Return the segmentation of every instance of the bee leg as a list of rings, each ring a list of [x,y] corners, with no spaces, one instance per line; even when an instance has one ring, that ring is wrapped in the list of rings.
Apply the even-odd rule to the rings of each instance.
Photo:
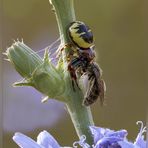
[[[70,73],[70,75],[72,79],[72,85],[75,92],[74,83],[75,83],[79,89],[80,89],[80,88],[77,81],[76,71],[80,65],[81,63],[80,59],[78,58],[76,58],[72,60],[68,65],[68,70]]]
[[[73,79],[72,81],[72,85],[74,93],[75,92],[74,81]]]
[[[74,91],[75,91],[75,87],[74,82],[77,82],[76,80],[77,78],[76,77],[75,70],[71,64],[68,65],[68,70],[70,73],[71,78],[72,82],[72,86]],[[78,83],[76,83],[76,84],[77,84]]]

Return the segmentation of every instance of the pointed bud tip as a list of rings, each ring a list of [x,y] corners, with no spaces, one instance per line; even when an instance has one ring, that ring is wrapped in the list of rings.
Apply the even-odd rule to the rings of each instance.
[[[27,86],[33,86],[33,83],[32,85],[31,81],[24,79],[20,80],[22,81],[15,82],[11,85],[14,87],[18,87]]]
[[[3,58],[5,59],[3,60],[10,62],[10,59]]]
[[[49,62],[49,53],[48,49],[45,49],[44,56],[43,62],[44,61],[45,62]]]
[[[2,54],[8,56],[8,53],[7,52],[3,52]],[[8,49],[8,48],[7,47],[7,49]]]
[[[44,97],[41,101],[41,103],[46,103],[49,99],[49,97],[48,96]]]

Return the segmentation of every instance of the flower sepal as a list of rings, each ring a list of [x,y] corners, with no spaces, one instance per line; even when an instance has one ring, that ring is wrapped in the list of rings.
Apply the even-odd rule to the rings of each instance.
[[[49,58],[44,58],[44,60],[42,64],[36,68],[34,72],[33,71],[32,76],[30,80],[33,87],[37,89],[37,90],[41,92],[45,95],[51,98],[60,98],[64,95],[65,89],[65,82],[63,78],[63,73],[59,72],[53,64],[51,63]],[[47,54],[47,52],[44,53]],[[46,54],[45,56],[47,56]]]
[[[42,64],[43,61],[42,60],[40,56],[36,53],[22,41],[20,42],[21,41],[16,41],[12,44],[13,45],[9,47],[4,54],[8,57],[8,59],[12,64],[15,68],[18,73],[24,78],[30,78],[32,73],[36,68],[38,65]]]

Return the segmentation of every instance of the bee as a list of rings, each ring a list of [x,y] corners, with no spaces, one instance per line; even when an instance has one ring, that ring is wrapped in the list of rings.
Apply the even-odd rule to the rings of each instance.
[[[86,74],[85,72],[83,76],[85,76],[85,74],[88,78],[88,82],[86,83],[88,83],[85,96],[84,95],[83,105],[88,106],[94,103],[98,98],[99,96],[101,105],[105,104],[104,103],[104,97],[106,89],[105,83],[103,79],[101,78],[102,76],[102,71],[98,64],[95,62],[94,62],[90,64],[89,65],[86,70]]]
[[[95,54],[94,47],[93,34],[91,30],[87,25],[82,22],[78,21],[73,21],[68,27],[68,34],[72,45],[71,46],[72,48],[73,46],[75,50],[72,50],[69,55],[69,59],[68,70],[72,79],[72,85],[74,89],[74,81],[78,87],[77,76],[78,74],[82,76],[83,75],[84,77],[84,75],[88,76],[88,88],[87,88],[83,102],[83,105],[88,106],[92,104],[100,97],[101,104],[103,104],[104,98],[105,88],[105,84],[103,79],[101,78],[102,74],[101,70],[97,63],[95,61]],[[78,56],[72,56],[76,54]]]

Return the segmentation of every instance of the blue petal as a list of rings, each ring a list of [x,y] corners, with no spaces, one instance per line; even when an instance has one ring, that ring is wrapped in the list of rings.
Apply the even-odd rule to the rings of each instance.
[[[112,136],[121,138],[125,138],[127,135],[128,134],[126,130],[118,130],[120,131],[115,131],[107,133],[106,136],[111,137]]]
[[[140,148],[142,147],[136,146],[132,143],[127,141],[121,141],[119,142],[118,142],[121,147],[124,148]]]
[[[117,145],[113,147],[119,147],[117,148],[121,147],[118,145],[118,142],[124,140],[121,138],[115,137],[111,136],[113,137],[105,137],[99,140],[96,145],[95,148],[108,148],[108,147],[113,145],[115,144]]]
[[[112,132],[114,132],[112,130],[99,127],[94,126],[90,126],[90,129],[92,134],[94,138],[94,144],[98,143],[96,142],[98,141],[102,138],[103,138],[105,134]]]
[[[135,146],[139,146],[141,148],[146,148],[146,140],[145,142],[144,137],[143,137],[139,138],[139,140],[135,143],[134,144]]]
[[[137,137],[135,142],[134,143],[135,146],[139,146],[141,148],[146,148],[146,141],[144,140],[144,136],[143,135],[146,131],[146,126],[145,128],[142,121],[138,121],[137,124],[139,124],[140,122],[141,126],[140,131]]]
[[[57,142],[53,137],[54,136],[50,135],[47,131],[43,131],[38,135],[37,139],[37,143],[45,148],[60,148],[60,146]]]
[[[13,135],[13,140],[20,146],[18,147],[25,148],[44,148],[42,146],[38,145],[35,141],[28,137],[23,134],[19,133],[15,133],[14,137]]]

